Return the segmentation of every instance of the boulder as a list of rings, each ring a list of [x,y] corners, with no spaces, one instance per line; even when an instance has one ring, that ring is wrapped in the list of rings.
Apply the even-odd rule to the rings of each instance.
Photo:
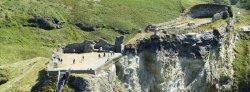
[[[222,19],[222,17],[221,13],[217,13],[213,15],[212,20],[212,21],[216,21],[217,20]]]
[[[112,29],[120,34],[125,35],[126,34],[130,34],[129,30],[115,27],[112,28]]]
[[[87,23],[77,22],[78,23],[74,24],[82,30],[87,31],[96,31],[97,29],[97,27],[93,25]]]
[[[145,28],[146,33],[148,31],[156,31],[157,30],[157,26],[151,24],[149,25]]]
[[[91,91],[91,87],[90,82],[83,78],[82,77],[70,76],[68,84],[75,89],[76,92],[87,92]]]
[[[64,53],[87,53],[95,51],[94,50],[94,48],[95,42],[89,41],[84,41],[86,42],[78,43],[70,44],[64,47],[63,50]]]
[[[84,53],[89,53],[94,51],[94,48],[95,42],[89,41],[85,41],[84,44]]]
[[[63,48],[63,52],[66,53],[83,53],[84,52],[84,48],[85,44],[83,43],[73,43],[75,44],[70,44],[64,47]]]
[[[102,46],[102,50],[107,51],[113,50],[113,45],[104,39],[101,39],[97,42],[96,43],[94,47],[97,49],[101,48]]]
[[[37,17],[30,18],[28,21],[28,26],[37,27],[47,30],[59,29],[62,28],[62,24],[64,23],[59,20],[55,18],[47,18],[41,17],[35,16]]]

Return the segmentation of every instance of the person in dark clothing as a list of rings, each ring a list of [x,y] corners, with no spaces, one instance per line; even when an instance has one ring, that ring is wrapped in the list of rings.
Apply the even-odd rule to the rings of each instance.
[[[106,55],[106,53],[104,53],[103,57],[107,56]]]
[[[75,59],[73,59],[73,64],[75,64]]]
[[[62,57],[60,60],[61,64],[63,61]]]
[[[82,60],[81,62],[82,64],[84,60],[84,56],[82,56]]]
[[[101,55],[99,53],[98,57],[101,58]]]

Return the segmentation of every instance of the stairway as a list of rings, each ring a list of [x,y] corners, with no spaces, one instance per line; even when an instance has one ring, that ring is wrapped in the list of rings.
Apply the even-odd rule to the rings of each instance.
[[[56,92],[62,92],[64,86],[66,82],[69,77],[70,73],[69,71],[64,72],[60,71],[58,71],[58,80],[57,85],[55,91]]]

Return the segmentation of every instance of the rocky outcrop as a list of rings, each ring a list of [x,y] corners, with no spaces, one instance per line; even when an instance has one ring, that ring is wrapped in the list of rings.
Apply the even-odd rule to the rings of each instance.
[[[188,14],[188,16],[189,16],[193,18],[211,18],[217,13],[222,13],[224,17],[225,16],[233,17],[233,13],[232,12],[231,7],[225,5],[211,4],[199,4],[201,5],[196,5],[191,8]],[[224,15],[225,14],[227,15]]]
[[[97,51],[111,51],[122,52],[123,48],[123,41],[124,37],[122,36],[118,37],[116,39],[115,45],[114,45],[110,43],[106,40],[105,39],[101,39],[98,41],[85,41],[81,43],[77,43],[66,45],[68,46],[63,47],[63,52],[66,53],[87,53]]]
[[[70,76],[69,81],[68,82],[71,87],[73,87],[76,92],[90,91],[91,90],[89,81],[81,77],[74,76]]]
[[[234,23],[230,20],[227,26],[223,26],[210,32],[195,33],[181,34],[182,35],[172,34],[173,35],[165,34],[154,35],[149,39],[144,39],[140,41],[136,47],[137,53],[138,54],[134,55],[132,47],[134,45],[126,45],[129,47],[125,48],[125,52],[128,52],[125,58],[116,64],[117,68],[117,73],[120,80],[122,80],[127,89],[133,91],[150,92],[148,91],[163,92],[179,92],[183,91],[200,92],[204,92],[229,91],[233,91],[234,87],[234,80],[233,75],[234,71],[232,65],[232,61],[234,57],[232,51],[234,46],[235,38],[231,33]]]
[[[113,45],[104,39],[101,39],[97,42],[96,43],[94,47],[97,49],[102,48],[103,51],[112,51],[114,47]]]
[[[29,25],[28,23],[28,26],[37,27],[47,30],[59,29],[62,28],[62,24],[64,23],[59,20],[55,18],[47,18],[36,16],[37,17],[30,18],[28,21]]]
[[[114,48],[115,47],[114,49],[116,49],[113,51],[121,53],[122,52],[124,48],[122,47],[124,47],[123,42],[124,44],[124,36],[118,36],[117,38],[116,36],[115,44]]]
[[[157,26],[151,24],[147,26],[146,26],[145,30],[146,32],[149,31],[156,31],[157,30]]]
[[[115,65],[111,65],[111,66],[101,71],[97,74],[96,75],[86,74],[77,74],[71,75],[70,79],[69,77],[68,85],[72,88],[73,88],[75,92],[126,92],[123,85],[118,80],[116,76],[116,69]]]
[[[66,45],[68,46],[63,47],[63,52],[66,53],[82,53],[93,52],[94,50],[94,48],[95,42],[89,41],[85,41],[81,43],[77,43]]]
[[[217,13],[213,15],[212,19],[213,21],[221,19],[225,19],[229,18],[229,13],[224,11],[223,12]]]
[[[82,30],[87,31],[96,31],[97,29],[97,27],[93,25],[86,23],[78,22],[74,24]]]

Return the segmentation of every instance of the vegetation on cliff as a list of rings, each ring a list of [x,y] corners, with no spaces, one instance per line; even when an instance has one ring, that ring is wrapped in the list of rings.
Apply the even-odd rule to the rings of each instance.
[[[236,82],[238,86],[238,88],[240,92],[244,92],[248,89],[250,88],[250,58],[250,34],[244,34],[244,33],[240,35],[241,39],[236,43],[236,50],[235,48],[236,54],[236,58],[233,64],[235,69],[235,75],[234,73],[236,80]]]

